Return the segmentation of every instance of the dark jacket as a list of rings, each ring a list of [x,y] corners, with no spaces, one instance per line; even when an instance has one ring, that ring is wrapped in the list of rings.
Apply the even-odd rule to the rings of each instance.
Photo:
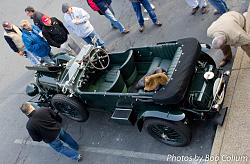
[[[107,9],[111,4],[112,1],[110,0],[93,0],[93,1],[99,8],[101,13],[104,14]]]
[[[38,29],[41,29],[42,31],[43,24],[41,20],[41,19],[44,14],[40,12],[36,11],[35,11],[32,17],[30,18],[33,19],[34,24],[40,28]]]
[[[49,55],[50,53],[51,48],[48,43],[47,41],[38,34],[40,30],[39,29],[37,26],[33,25],[32,26],[32,31],[30,32],[24,29],[22,29],[22,39],[24,43],[26,49],[35,55],[40,57],[44,57]]]
[[[33,140],[34,141],[39,141],[37,142],[44,141],[45,143],[49,143],[55,140],[59,134],[61,129],[61,125],[62,119],[59,115],[54,112],[49,108],[41,108],[36,110],[35,110],[30,113],[28,123],[27,121],[26,127],[28,131],[29,134]]]
[[[13,51],[18,53],[19,51],[16,45],[9,36],[4,36],[5,39],[8,44]]]
[[[52,46],[60,48],[60,45],[67,41],[69,32],[68,31],[65,27],[61,21],[54,17],[51,18],[52,26],[46,26],[44,25],[42,29],[42,33],[43,35],[46,39],[48,43]]]

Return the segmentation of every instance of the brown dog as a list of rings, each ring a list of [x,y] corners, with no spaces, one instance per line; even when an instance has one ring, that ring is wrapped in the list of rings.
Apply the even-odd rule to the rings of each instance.
[[[160,85],[164,85],[168,82],[169,78],[168,77],[165,73],[161,72],[159,73],[153,74],[145,77],[144,82],[145,83],[144,86],[145,86],[144,89],[146,91],[151,91],[156,90],[158,89]]]

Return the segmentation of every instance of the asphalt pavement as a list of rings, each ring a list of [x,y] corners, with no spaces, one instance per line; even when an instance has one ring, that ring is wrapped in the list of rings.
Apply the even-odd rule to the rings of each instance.
[[[149,163],[182,163],[184,162],[171,161],[172,157],[179,156],[187,156],[195,160],[186,163],[204,163],[206,162],[196,160],[201,156],[205,156],[210,153],[216,128],[211,122],[195,122],[192,129],[193,133],[193,137],[190,145],[185,147],[170,147],[160,143],[152,138],[144,132],[140,133],[135,127],[129,126],[123,126],[115,123],[110,119],[110,115],[100,112],[91,112],[89,120],[84,123],[78,123],[64,118],[64,128],[74,136],[81,146],[80,150],[83,155],[83,163],[95,164],[103,163],[107,164],[126,163],[134,163],[138,164]],[[0,142],[0,164],[37,164],[72,163],[72,161],[64,157],[59,155],[46,145],[42,143],[32,142],[25,128],[27,118],[20,112],[18,108],[21,103],[29,99],[25,94],[25,87],[33,78],[33,73],[26,70],[24,66],[28,64],[27,60],[22,57],[18,56],[11,51],[3,39],[1,39],[0,81]],[[139,33],[135,15],[128,0],[113,1],[112,6],[117,16],[125,26],[131,30],[129,34],[125,35],[121,35],[118,31],[112,29],[109,22],[102,16],[90,10],[85,1],[72,0],[71,3],[76,6],[82,7],[89,12],[91,16],[90,20],[99,35],[102,37],[110,51],[123,51],[130,47],[154,44],[158,42],[175,40],[186,37],[196,37],[200,42],[209,43],[212,41],[206,36],[206,29],[217,17],[212,14],[213,9],[210,6],[210,12],[204,16],[199,12],[194,16],[189,15],[191,10],[183,0],[152,0],[156,8],[156,12],[163,25],[162,27],[156,27],[149,21],[145,22],[146,27],[145,32]],[[62,20],[61,3],[66,1],[34,0],[18,0],[14,1],[1,0],[0,21],[8,20],[18,25],[21,19],[28,19],[23,11],[27,5],[32,5],[38,10],[51,16],[55,16]],[[246,4],[248,0],[228,0],[227,2],[232,10],[243,11],[247,8]],[[210,53],[217,61],[222,58],[221,53],[212,51]],[[2,28],[0,32],[3,33]]]

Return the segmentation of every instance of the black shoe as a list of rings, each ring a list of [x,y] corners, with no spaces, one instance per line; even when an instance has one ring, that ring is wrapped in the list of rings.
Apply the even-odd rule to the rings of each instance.
[[[209,11],[209,9],[205,6],[201,8],[201,13],[204,14],[208,13]]]
[[[198,6],[194,8],[193,8],[191,12],[191,15],[193,15],[199,10],[199,6]]]
[[[155,24],[155,25],[160,27],[161,25],[162,27],[162,23],[160,23],[160,21],[157,21]]]
[[[126,29],[122,32],[120,33],[124,34],[128,34],[130,31],[127,29]]]
[[[144,26],[140,26],[139,31],[142,33],[144,30]]]

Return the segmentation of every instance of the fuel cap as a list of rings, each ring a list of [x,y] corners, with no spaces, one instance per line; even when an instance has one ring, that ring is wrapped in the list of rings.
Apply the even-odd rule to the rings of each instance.
[[[207,80],[213,79],[214,77],[214,73],[212,72],[205,72],[204,74],[204,78]]]

